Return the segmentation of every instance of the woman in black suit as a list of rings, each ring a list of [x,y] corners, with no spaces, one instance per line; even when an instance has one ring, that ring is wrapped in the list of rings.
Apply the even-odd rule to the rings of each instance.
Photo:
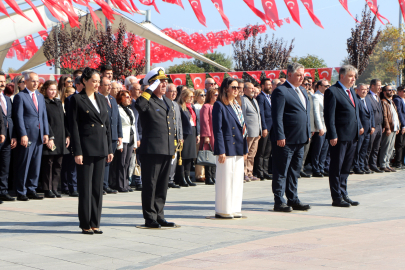
[[[99,229],[102,205],[104,170],[105,162],[112,162],[113,156],[111,142],[111,133],[109,129],[110,125],[108,117],[108,106],[103,97],[95,93],[100,85],[100,77],[97,70],[86,67],[82,74],[81,81],[85,88],[78,94],[72,96],[69,106],[69,118],[71,121],[71,141],[73,154],[77,165],[77,174],[79,198],[79,215],[80,227],[84,234],[100,234],[103,232]]]
[[[41,88],[41,93],[44,95],[49,127],[49,142],[43,147],[41,167],[41,171],[44,194],[45,198],[53,198],[57,197],[60,198],[61,196],[57,191],[61,178],[61,172],[63,155],[69,154],[68,148],[70,141],[65,114],[60,100],[56,98],[58,92],[57,87],[57,81],[47,80]]]

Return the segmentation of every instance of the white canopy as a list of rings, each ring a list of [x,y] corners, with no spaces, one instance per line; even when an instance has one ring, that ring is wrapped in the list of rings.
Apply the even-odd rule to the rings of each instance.
[[[150,23],[137,23],[124,15],[114,15],[115,20],[112,25],[113,31],[117,30],[120,22],[122,18],[127,27],[127,31],[135,34],[149,40],[165,46],[169,48],[197,59],[214,66],[224,71],[231,71],[231,70],[207,58],[184,45],[161,32],[160,30]],[[28,14],[33,12],[32,8],[22,11],[25,13],[33,20],[33,24],[17,14],[12,14],[11,17],[15,22],[11,21],[7,16],[0,17],[0,24],[5,31],[0,42],[0,65],[2,65],[7,52],[7,48],[11,47],[12,42],[15,40],[42,30],[43,29],[35,14]],[[43,53],[43,47],[41,47],[36,54],[25,63],[22,67],[18,69],[18,73],[45,63],[47,60]],[[51,15],[49,10],[43,5],[36,7],[41,14],[48,28],[57,25],[58,21]],[[101,10],[94,11],[100,19],[105,23],[105,17]],[[86,13],[79,9],[75,8],[76,14],[85,15]],[[70,27],[68,22],[65,27]]]

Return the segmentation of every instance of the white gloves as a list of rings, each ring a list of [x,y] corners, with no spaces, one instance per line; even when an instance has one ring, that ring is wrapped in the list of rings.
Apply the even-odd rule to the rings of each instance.
[[[160,80],[158,79],[154,81],[152,85],[149,86],[149,89],[152,91],[156,90],[156,89],[160,84]]]

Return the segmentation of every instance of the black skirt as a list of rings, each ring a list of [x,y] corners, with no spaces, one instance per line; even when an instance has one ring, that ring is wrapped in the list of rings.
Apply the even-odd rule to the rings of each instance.
[[[181,155],[182,159],[193,159],[197,158],[196,143],[196,127],[192,127],[192,134],[183,135],[184,142],[183,149]]]

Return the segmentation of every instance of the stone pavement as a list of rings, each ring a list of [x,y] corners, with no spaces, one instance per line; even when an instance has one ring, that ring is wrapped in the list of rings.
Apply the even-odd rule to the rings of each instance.
[[[276,213],[270,210],[274,207],[270,181],[249,182],[244,185],[243,214],[249,218],[241,220],[209,220],[204,217],[214,215],[214,187],[200,184],[196,187],[182,188],[178,190],[169,190],[166,212],[167,219],[183,226],[178,229],[153,230],[139,229],[134,227],[143,223],[139,192],[104,196],[102,222],[103,235],[82,235],[78,226],[77,209],[77,199],[68,197],[25,202],[6,202],[0,205],[0,269],[167,269],[364,269],[405,269],[405,180],[405,171],[394,173],[375,174],[368,176],[349,176],[349,193],[352,198],[361,202],[360,207],[332,208],[327,178],[299,179],[299,194],[301,201],[311,204],[312,208],[309,212]]]

